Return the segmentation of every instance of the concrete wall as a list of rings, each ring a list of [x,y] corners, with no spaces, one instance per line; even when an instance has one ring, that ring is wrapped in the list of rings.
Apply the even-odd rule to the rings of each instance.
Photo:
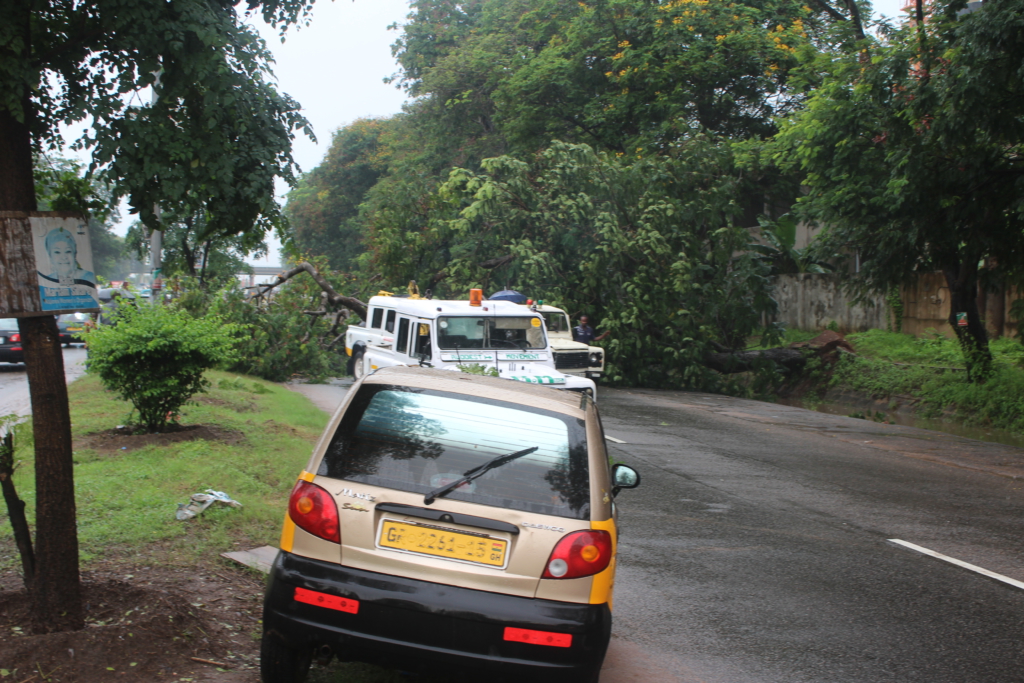
[[[851,296],[842,291],[840,284],[842,276],[837,274],[799,274],[779,276],[776,280],[775,295],[779,309],[773,320],[785,323],[787,327],[807,330],[824,329],[834,320],[842,333],[863,331],[876,328],[886,329],[890,312],[882,297],[878,297],[869,305],[850,303]]]
[[[954,332],[948,321],[950,310],[950,295],[944,276],[939,272],[920,275],[914,285],[902,288],[901,295],[904,307],[902,332],[916,335],[924,334],[929,328],[948,336],[954,336]],[[1013,337],[1016,333],[1016,321],[1010,317],[1009,312],[1012,303],[1024,295],[1011,287],[999,292],[989,292],[979,298],[979,311],[985,321],[989,333],[992,337],[1003,336]]]
[[[787,327],[806,330],[824,329],[834,320],[840,331],[845,333],[888,328],[891,312],[882,297],[875,297],[870,305],[850,305],[850,296],[841,290],[841,274],[800,274],[780,276],[776,279],[775,296],[780,310],[772,320],[785,323]],[[918,336],[923,335],[931,329],[948,336],[954,336],[954,331],[947,321],[950,312],[949,291],[942,273],[929,273],[920,275],[914,285],[904,287],[901,291],[903,306],[902,332]],[[1024,293],[1011,288],[997,293],[988,293],[979,298],[979,309],[992,337],[1003,336],[1013,337],[1016,333],[1016,322],[1008,313],[1013,302],[1024,297]]]

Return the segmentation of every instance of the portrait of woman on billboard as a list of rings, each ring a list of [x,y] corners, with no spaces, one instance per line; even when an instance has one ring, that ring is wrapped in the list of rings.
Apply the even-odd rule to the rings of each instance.
[[[37,267],[43,266],[37,271],[41,297],[44,310],[50,309],[89,305],[96,299],[96,278],[94,272],[81,268],[78,259],[78,247],[74,234],[63,228],[56,228],[47,232],[44,242],[49,268],[45,269],[44,263],[37,257]],[[87,297],[87,301],[80,298]]]

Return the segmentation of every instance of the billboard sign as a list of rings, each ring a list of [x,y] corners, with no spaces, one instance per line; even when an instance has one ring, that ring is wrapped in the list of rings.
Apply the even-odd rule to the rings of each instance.
[[[35,215],[30,218],[36,265],[36,272],[40,301],[39,314],[54,314],[81,311],[94,311],[100,308],[87,222],[80,218]]]

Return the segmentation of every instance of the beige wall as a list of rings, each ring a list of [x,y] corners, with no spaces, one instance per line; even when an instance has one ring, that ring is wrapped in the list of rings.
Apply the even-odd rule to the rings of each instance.
[[[841,288],[841,274],[799,274],[779,276],[776,280],[775,295],[779,309],[773,320],[785,323],[788,328],[813,330],[826,328],[833,320],[843,333],[863,331],[869,329],[887,329],[891,313],[883,297],[875,297],[867,304],[852,305],[850,298]],[[901,289],[901,297],[904,305],[902,331],[917,336],[923,335],[930,329],[949,336],[955,336],[952,327],[948,324],[949,308],[949,291],[942,273],[928,273],[920,276],[914,285]],[[1009,316],[1010,305],[1024,294],[1011,288],[1003,292],[987,294],[979,307],[991,336],[1015,336],[1017,322]],[[1003,324],[996,327],[1001,318]]]
[[[948,336],[954,336],[954,332],[948,321],[950,310],[950,301],[949,290],[942,274],[937,272],[921,275],[914,285],[904,287],[900,293],[904,306],[902,331],[914,335],[922,335],[930,328]],[[1013,337],[1016,333],[1016,321],[1010,318],[1009,313],[1010,307],[1015,300],[1020,299],[1023,294],[1014,289],[1008,288],[1001,292],[985,294],[984,302],[979,301],[979,311],[986,322],[986,326],[991,336],[1008,336]],[[1002,318],[1002,325],[997,324]]]

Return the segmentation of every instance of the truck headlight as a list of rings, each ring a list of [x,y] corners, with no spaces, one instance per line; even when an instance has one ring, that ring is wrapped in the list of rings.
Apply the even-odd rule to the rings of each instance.
[[[600,352],[592,352],[589,357],[589,365],[592,367],[598,367],[602,365],[603,354]]]

